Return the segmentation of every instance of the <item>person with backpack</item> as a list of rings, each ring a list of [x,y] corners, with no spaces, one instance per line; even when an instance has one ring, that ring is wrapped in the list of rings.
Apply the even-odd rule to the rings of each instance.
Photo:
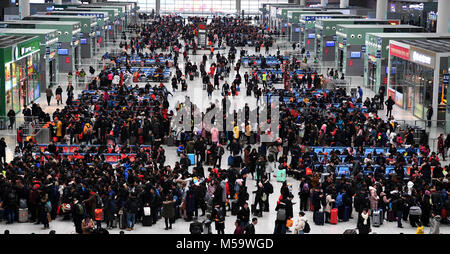
[[[298,218],[294,228],[294,234],[300,234],[309,233],[310,231],[310,226],[308,223],[304,212],[300,211],[302,212],[299,212],[299,218]]]
[[[298,192],[300,199],[300,211],[307,211],[307,207],[308,201],[310,194],[310,189],[309,184],[306,179],[304,175],[303,177],[302,175],[299,190],[300,188],[299,194]]]
[[[217,230],[217,234],[225,234],[224,230],[225,228],[225,217],[222,209],[220,204],[217,204],[214,208],[211,214],[211,218],[213,218],[215,222],[215,229]]]
[[[263,191],[262,197],[263,205],[264,209],[262,210],[265,212],[269,212],[269,198],[271,193],[272,195],[273,191],[273,186],[268,179],[267,175],[262,177]]]
[[[83,233],[82,228],[82,223],[85,214],[83,204],[79,202],[78,198],[75,195],[74,200],[72,212],[72,216],[75,227],[76,233],[81,234]]]
[[[288,218],[287,217],[287,207],[286,202],[287,204],[287,199],[282,199],[277,205],[275,209],[275,211],[277,211],[274,234],[286,234],[286,222]]]

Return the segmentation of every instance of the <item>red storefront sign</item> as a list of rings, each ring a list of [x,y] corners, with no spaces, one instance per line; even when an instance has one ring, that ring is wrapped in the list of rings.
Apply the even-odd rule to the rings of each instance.
[[[394,56],[396,56],[403,59],[408,60],[410,59],[410,50],[406,48],[401,47],[393,44],[390,44],[390,54]]]

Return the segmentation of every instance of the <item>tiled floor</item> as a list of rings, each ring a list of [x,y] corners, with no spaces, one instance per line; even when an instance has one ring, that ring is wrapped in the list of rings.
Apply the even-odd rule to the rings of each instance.
[[[183,92],[177,91],[173,97],[169,97],[169,101],[172,108],[174,108],[177,102],[183,101],[186,95],[190,96],[196,105],[203,105],[203,109],[221,98],[219,91],[215,91],[211,100],[206,95],[206,91],[202,90],[201,78],[197,78],[193,81],[188,81],[188,92]],[[274,211],[275,204],[280,194],[281,183],[277,182],[273,178],[271,181],[274,186],[274,194],[270,196],[271,213],[264,213],[263,217],[258,219],[259,223],[256,227],[256,233],[261,234],[273,233],[276,214]],[[168,231],[164,230],[164,220],[159,220],[157,224],[150,227],[144,227],[141,225],[136,225],[135,230],[125,233],[130,234],[142,233],[151,234],[185,233],[189,233],[189,223],[179,220],[173,225],[173,229]],[[312,212],[305,212],[311,226],[311,234],[342,234],[344,230],[356,227],[356,213],[354,219],[347,222],[340,222],[336,225],[315,226],[312,220]],[[8,228],[12,234],[19,233],[48,233],[49,229],[43,230],[41,225],[35,225],[28,223],[15,223],[11,225],[6,225],[3,221],[0,225],[0,232]],[[397,228],[396,222],[385,222],[381,227],[373,228],[373,233],[384,234],[396,234],[400,233],[411,234],[415,233],[416,229],[411,227],[407,222],[403,222],[404,228],[402,229]],[[74,224],[70,221],[62,221],[59,219],[50,223],[52,229],[59,233],[74,233]],[[240,96],[232,98],[232,103],[238,105],[243,105],[247,103],[253,108],[256,101],[253,97],[246,97],[244,84],[242,86]],[[298,215],[299,210],[298,187],[298,181],[289,177],[286,181],[292,185],[295,205],[294,208],[294,215]],[[8,160],[12,159],[12,149],[14,145],[14,139],[13,132],[9,131],[0,131],[0,136],[4,136],[8,137]],[[47,106],[44,93],[38,101],[46,112],[51,113],[57,108],[62,108],[63,106],[57,106],[54,99],[49,107]],[[167,164],[173,165],[179,159],[176,155],[174,147],[166,147]],[[409,114],[395,106],[393,114],[398,120],[404,119],[409,120],[415,119]],[[228,212],[225,229],[225,233],[233,233],[235,217]],[[249,203],[253,203],[254,196],[252,192],[255,188],[255,182],[250,178],[248,183],[250,198]],[[200,50],[196,56],[190,56],[193,61],[199,64],[204,53],[208,54],[210,52]],[[87,71],[90,64],[96,64],[96,60],[89,59],[83,63],[83,68]],[[362,79],[352,77],[352,86],[362,85]],[[64,92],[66,85],[66,75],[61,73],[61,82]],[[441,233],[450,233],[450,227],[444,224],[441,228]],[[233,70],[228,82],[230,85],[236,75]],[[222,165],[226,165],[226,159],[228,156],[228,151],[223,157]],[[370,95],[374,93],[364,88],[364,95]],[[432,132],[432,136],[440,131],[433,127]],[[82,91],[78,88],[75,93],[75,98]],[[250,47],[246,49],[252,54],[255,49]],[[112,233],[117,233],[121,230],[116,229],[109,231]],[[276,50],[272,49],[268,54],[276,54]],[[167,88],[172,91],[170,83],[166,83]],[[385,111],[379,115],[385,118]],[[206,218],[201,216],[198,220],[202,221]],[[241,76],[245,73],[245,69],[241,71]],[[180,64],[183,69],[185,64]],[[216,233],[213,225],[213,232]],[[428,227],[425,232],[428,233]],[[108,49],[110,53],[112,49]]]

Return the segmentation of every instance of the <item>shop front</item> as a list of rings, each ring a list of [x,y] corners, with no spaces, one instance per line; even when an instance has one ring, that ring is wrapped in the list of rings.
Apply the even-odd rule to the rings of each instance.
[[[366,36],[366,44],[365,42],[366,52],[364,55],[365,59],[364,86],[369,88],[377,93],[380,86],[387,86],[388,65],[389,49],[389,44],[390,40],[421,40],[444,37],[443,35],[439,35],[435,33],[368,33]],[[375,57],[380,50],[381,52],[380,58]],[[450,38],[450,34],[445,36],[446,38]],[[395,68],[390,71],[395,72]]]
[[[300,40],[300,25],[299,21],[300,19],[300,15],[305,14],[313,14],[317,13],[318,14],[323,13],[327,13],[318,9],[310,8],[306,8],[302,10],[293,11],[289,11],[287,12],[288,32],[289,37],[288,37],[290,42],[299,42]]]
[[[109,39],[113,41],[113,40],[120,39],[120,36],[119,31],[121,31],[122,23],[122,18],[119,14],[118,10],[114,8],[92,8],[88,5],[84,6],[84,4],[81,8],[81,6],[77,8],[67,8],[66,11],[85,12],[94,12],[92,13],[106,12],[108,13],[109,21],[109,23],[103,28],[107,31]]]
[[[39,67],[40,49],[38,37],[24,36],[14,36],[6,35],[0,37],[1,65],[5,68],[0,68],[0,76],[1,80],[0,89],[0,97],[5,99],[0,100],[0,116],[5,116],[11,108],[17,113],[40,97]]]
[[[339,18],[335,19],[320,19],[316,20],[315,28],[316,30],[316,40],[315,49],[316,55],[321,62],[335,62],[337,42],[336,27],[337,25],[352,24],[381,24],[379,25],[388,24],[399,24],[401,20],[389,20],[367,19],[344,19]]]
[[[448,118],[449,111],[447,106],[449,62],[450,52],[450,39],[446,38],[434,38],[436,39],[418,40],[391,40],[390,44],[389,65],[389,69],[396,69],[388,74],[388,96],[392,97],[398,106],[412,113],[416,118],[427,120],[427,109],[431,106],[434,111],[432,120],[439,125],[443,125]]]
[[[315,41],[316,37],[315,30],[316,19],[326,19],[341,18],[345,18],[349,16],[341,13],[342,12],[331,11],[324,14],[301,14],[299,22],[300,22],[301,42],[302,47],[304,47],[306,51],[308,51],[314,55],[315,49]],[[354,16],[355,18],[360,16]]]
[[[43,29],[0,29],[0,35],[13,35],[17,36],[21,35],[32,36],[38,36],[39,40],[40,50],[40,65],[38,74],[39,78],[40,93],[44,93],[47,87],[50,87],[58,82],[58,61],[56,57],[55,58],[57,47],[58,39],[58,35],[57,30]]]
[[[58,22],[35,20],[21,20],[15,21],[0,22],[0,27],[5,28],[21,28],[44,29],[54,29],[58,30],[58,39],[57,52],[59,71],[61,73],[66,73],[70,72],[74,73],[77,68],[81,65],[81,57],[80,42],[78,37],[81,30],[81,26],[79,22],[71,21],[56,21]]]
[[[75,15],[80,16],[95,17],[97,23],[96,27],[91,27],[90,32],[90,36],[91,44],[96,46],[92,47],[95,49],[94,55],[102,48],[107,47],[107,42],[109,38],[108,27],[109,21],[108,12],[104,11],[105,12],[77,11],[54,11],[46,13],[46,15],[57,15],[66,16],[64,15],[70,16]]]
[[[338,47],[336,47],[336,54],[335,67],[340,72],[344,73],[345,76],[364,76],[365,68],[365,54],[368,47],[365,45],[366,33],[387,33],[410,32],[419,32],[423,30],[423,28],[409,25],[391,25],[379,24],[381,25],[373,24],[348,24],[344,25],[337,25],[337,30],[336,34]],[[370,59],[381,59],[382,50],[377,48],[376,52],[371,55]],[[371,72],[374,73],[381,70],[372,69],[372,67],[376,66],[378,60],[375,61],[371,61]]]
[[[402,20],[402,24],[408,24],[412,25],[425,27],[425,31],[430,32],[436,32],[436,19],[435,19],[437,11],[437,1],[432,2],[428,1],[418,1],[414,2],[410,1],[406,1],[390,0],[388,4],[387,18],[398,18]]]
[[[33,15],[23,18],[26,20],[33,20],[56,21],[71,21],[80,22],[81,28],[81,32],[79,33],[81,49],[81,58],[85,59],[93,57],[95,50],[96,45],[92,44],[91,35],[90,30],[91,32],[91,27],[96,28],[97,24],[94,17],[72,16],[66,15],[68,16],[62,15]]]

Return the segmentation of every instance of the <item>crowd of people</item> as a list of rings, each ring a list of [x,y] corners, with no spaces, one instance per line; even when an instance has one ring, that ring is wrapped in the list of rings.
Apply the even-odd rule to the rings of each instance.
[[[172,92],[162,83],[139,85],[126,73],[114,70],[123,64],[130,70],[132,62],[115,62],[113,70],[106,66],[89,83],[79,98],[73,98],[73,88],[67,88],[68,98],[62,110],[58,109],[51,115],[44,112],[37,103],[23,112],[26,117],[36,116],[41,122],[49,122],[51,140],[47,146],[39,146],[33,138],[21,140],[11,162],[1,161],[7,144],[0,139],[0,191],[1,217],[8,224],[18,221],[29,221],[49,228],[57,217],[73,221],[76,233],[87,234],[103,227],[132,231],[137,223],[149,227],[164,218],[165,229],[170,231],[177,220],[191,221],[190,233],[211,232],[212,221],[218,234],[224,234],[227,211],[236,216],[235,234],[254,234],[258,219],[268,212],[276,212],[274,234],[285,234],[291,226],[297,234],[309,233],[311,228],[306,218],[306,212],[313,211],[315,225],[345,221],[356,215],[359,233],[369,233],[372,225],[396,220],[399,228],[408,219],[413,227],[430,226],[431,233],[439,233],[439,223],[448,223],[448,165],[442,165],[438,154],[445,156],[445,148],[450,147],[450,139],[443,140],[438,153],[431,151],[425,133],[417,141],[415,129],[401,130],[392,117],[385,121],[378,115],[379,105],[375,100],[363,101],[362,94],[356,97],[346,93],[345,89],[323,90],[323,76],[305,66],[295,58],[284,60],[277,51],[283,73],[284,89],[267,86],[264,79],[261,88],[258,75],[248,69],[241,78],[241,58],[248,55],[243,46],[251,42],[257,54],[262,46],[268,51],[276,46],[275,34],[239,18],[216,17],[211,20],[195,17],[154,16],[153,21],[129,27],[134,33],[122,35],[124,55],[149,54],[172,58],[174,74],[171,80]],[[204,128],[185,130],[173,129],[172,121],[183,105],[176,105],[176,112],[170,109],[169,95],[186,90],[189,82],[198,76],[209,96],[218,89],[223,97],[222,104],[231,96],[239,96],[241,82],[245,84],[247,96],[263,97],[277,95],[280,99],[279,136],[275,142],[261,142],[260,135],[267,130],[254,130],[248,122],[242,130],[237,124],[221,133],[215,127],[208,131]],[[209,59],[205,53],[199,66],[188,57],[200,49],[197,37],[201,23],[207,26],[207,40],[214,58]],[[272,175],[277,171],[285,171],[299,187],[299,193],[293,193],[292,185],[282,178],[282,188],[274,189]],[[293,211],[295,194],[300,200],[300,212],[297,216]],[[62,144],[79,145],[74,152],[66,152]],[[110,163],[107,158],[112,154],[121,154],[117,163]],[[341,175],[338,170],[341,165],[348,165],[351,172]],[[256,182],[255,191],[249,193],[249,175]],[[301,77],[288,74],[299,69],[308,74]],[[173,166],[166,163],[168,156],[179,158]],[[226,150],[230,151],[227,165],[221,163]],[[215,48],[227,48],[229,52],[213,54]],[[167,153],[167,146],[177,146],[177,153]],[[57,88],[58,104],[62,102],[62,88]],[[276,204],[269,204],[271,194],[278,196]],[[230,86],[226,79],[233,71],[235,76]],[[366,148],[383,148],[381,153],[375,149],[366,153]],[[180,51],[183,55],[184,66],[180,67]],[[323,147],[334,148],[326,153]],[[237,58],[238,47],[243,47]],[[410,167],[405,175],[404,167]],[[206,220],[199,223],[200,216]]]

